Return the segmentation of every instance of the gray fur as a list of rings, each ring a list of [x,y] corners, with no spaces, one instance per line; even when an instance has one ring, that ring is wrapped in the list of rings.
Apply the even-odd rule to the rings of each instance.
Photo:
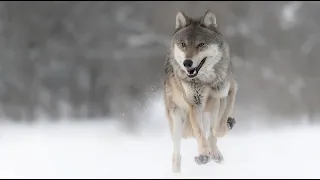
[[[195,137],[198,145],[198,155],[194,160],[199,164],[205,164],[209,162],[209,157],[220,164],[224,159],[217,145],[217,138],[225,135],[233,126],[234,119],[232,119],[234,102],[236,93],[236,83],[233,77],[228,45],[222,34],[218,31],[215,17],[212,12],[208,11],[202,17],[195,19],[188,17],[182,12],[178,12],[176,18],[176,30],[172,36],[170,51],[167,55],[165,62],[165,70],[164,91],[167,117],[168,117],[174,145],[173,162],[173,172],[179,172],[181,164],[180,146],[181,142],[181,138]],[[209,113],[210,118],[204,118],[205,111]]]
[[[181,80],[203,84],[207,84],[215,88],[219,88],[219,86],[223,86],[224,82],[229,80],[228,74],[232,73],[232,64],[230,60],[229,51],[229,46],[223,36],[218,30],[215,24],[213,26],[205,27],[203,23],[204,16],[198,19],[193,19],[187,16],[182,13],[186,21],[185,26],[179,26],[176,30],[172,37],[171,46],[165,62],[165,66],[166,74],[174,73],[178,75]],[[186,74],[182,68],[178,64],[175,60],[173,56],[173,46],[176,44],[181,47],[181,42],[186,42],[188,38],[189,41],[187,45],[188,48],[196,49],[196,47],[200,42],[204,42],[206,45],[210,44],[214,44],[218,46],[219,50],[222,55],[217,64],[212,67],[212,71],[207,73],[210,77],[205,78],[198,76],[192,79],[188,78]],[[206,46],[198,50],[199,52],[205,50]],[[217,22],[214,20],[215,23]]]

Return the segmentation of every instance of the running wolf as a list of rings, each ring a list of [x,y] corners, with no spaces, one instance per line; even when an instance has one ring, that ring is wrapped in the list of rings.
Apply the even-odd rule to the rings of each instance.
[[[164,97],[166,113],[169,122],[171,135],[174,147],[172,158],[172,171],[177,173],[181,171],[181,160],[180,149],[182,138],[190,138],[194,137],[197,141],[198,149],[198,155],[194,158],[196,163],[201,164],[207,164],[211,159],[219,163],[223,162],[223,157],[217,145],[217,138],[222,137],[227,134],[228,131],[232,129],[236,122],[234,118],[234,106],[237,89],[237,83],[234,78],[232,66],[229,53],[229,47],[223,36],[218,30],[215,16],[209,9],[202,17],[195,19],[187,16],[180,10],[176,15],[176,24],[175,31],[172,36],[170,49],[165,62]]]

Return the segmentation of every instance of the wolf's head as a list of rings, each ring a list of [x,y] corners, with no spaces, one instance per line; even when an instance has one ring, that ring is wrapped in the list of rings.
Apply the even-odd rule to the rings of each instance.
[[[176,16],[176,30],[172,37],[171,46],[172,54],[174,59],[182,70],[186,73],[187,77],[191,78],[200,77],[205,77],[209,75],[214,73],[214,66],[220,61],[223,54],[223,47],[225,42],[223,41],[222,36],[217,29],[216,17],[212,12],[208,10],[203,16],[196,20],[186,16],[182,11],[178,12]]]

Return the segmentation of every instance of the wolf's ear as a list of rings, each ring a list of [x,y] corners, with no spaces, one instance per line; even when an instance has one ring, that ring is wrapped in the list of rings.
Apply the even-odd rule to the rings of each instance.
[[[217,28],[215,27],[217,27],[216,18],[214,14],[209,10],[207,10],[204,15],[201,19],[201,24],[208,28],[213,27]]]
[[[182,11],[179,11],[176,16],[176,29],[185,27],[187,26],[188,18]]]

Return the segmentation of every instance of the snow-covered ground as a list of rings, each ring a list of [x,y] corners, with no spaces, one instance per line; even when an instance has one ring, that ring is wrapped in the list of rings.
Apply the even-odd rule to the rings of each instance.
[[[193,160],[197,150],[195,140],[184,140],[182,146],[182,174],[171,174],[171,163],[172,145],[163,114],[156,119],[160,121],[144,126],[140,135],[130,135],[120,129],[113,123],[95,121],[78,123],[62,123],[53,125],[45,124],[29,126],[19,125],[3,125],[0,129],[0,178],[320,178],[320,127],[311,127],[305,126],[289,127],[285,129],[248,131],[244,133],[232,132],[218,142],[225,159],[224,165],[211,162],[205,165],[197,165]],[[164,110],[160,108],[157,112]]]

